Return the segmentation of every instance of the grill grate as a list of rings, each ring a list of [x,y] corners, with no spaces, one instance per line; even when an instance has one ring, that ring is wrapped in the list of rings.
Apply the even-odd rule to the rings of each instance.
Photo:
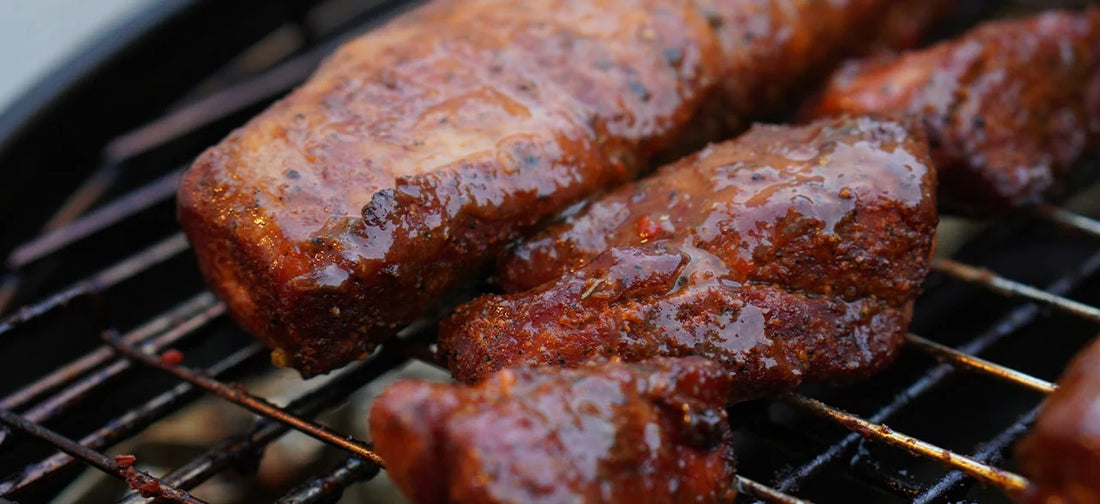
[[[233,64],[218,71],[213,81],[230,74],[235,80],[222,88],[195,95],[190,102],[102,143],[102,161],[45,220],[41,232],[12,245],[0,283],[0,310],[35,296],[42,300],[17,309],[0,322],[0,357],[20,354],[7,347],[35,348],[33,340],[60,322],[74,326],[91,324],[103,340],[29,378],[22,376],[0,399],[0,475],[15,471],[0,482],[0,504],[41,497],[86,465],[145,489],[145,497],[133,491],[122,502],[145,502],[150,495],[173,502],[202,502],[186,492],[228,469],[255,470],[265,447],[293,429],[346,452],[344,461],[291,489],[278,503],[334,502],[348,486],[376,477],[384,463],[365,443],[310,420],[383,375],[412,360],[434,363],[431,321],[417,324],[378,352],[280,406],[227,381],[230,377],[263,373],[265,348],[240,335],[225,315],[225,306],[199,286],[192,262],[181,267],[189,279],[165,289],[171,306],[129,314],[141,323],[124,333],[111,294],[127,285],[140,293],[159,288],[157,270],[186,260],[187,241],[172,225],[169,209],[180,170],[164,173],[144,168],[181,165],[210,140],[308,76],[320,59],[342,41],[407,7],[407,2],[372,1],[345,22],[328,24],[328,30],[310,30],[309,14],[355,1],[331,0],[324,2],[300,2],[304,13],[290,22],[305,35],[299,47],[264,68],[244,75]],[[1100,222],[1049,204],[997,224],[980,236],[996,246],[971,245],[957,259],[937,259],[929,290],[918,305],[916,327],[944,344],[909,333],[905,352],[933,358],[934,362],[901,362],[876,382],[852,387],[873,391],[867,399],[856,400],[854,391],[814,388],[733,408],[738,437],[751,436],[780,448],[767,457],[754,448],[743,452],[737,484],[745,499],[784,503],[807,502],[794,494],[826,500],[846,491],[844,485],[818,491],[823,476],[839,469],[871,495],[892,496],[893,500],[931,503],[973,495],[975,481],[1015,495],[1027,482],[1003,466],[1005,453],[1035,420],[1039,400],[1055,386],[1031,373],[981,358],[1013,339],[1040,346],[1027,329],[1037,323],[1068,316],[1078,336],[1066,339],[1063,357],[1095,330],[1100,308],[1065,297],[1090,283],[1100,267],[1100,252],[1094,252]],[[204,452],[158,478],[110,458],[104,452],[203,395],[204,390],[259,415],[252,429],[221,439]],[[967,455],[885,427],[959,377],[958,371],[1006,384],[1021,407],[1005,409],[1012,418],[984,434]],[[80,280],[43,297],[36,289],[69,276],[74,258],[121,228],[146,225],[149,213],[162,216],[141,251],[103,265]],[[148,397],[140,397],[78,439],[64,419],[115,388],[125,376],[156,369],[168,380]],[[1045,240],[1049,251],[1062,246],[1073,256],[1044,277],[1019,258],[1007,269],[1030,280],[1015,282],[986,268],[1006,269],[1000,256]],[[943,307],[952,305],[977,288],[1001,296],[983,319],[943,332]],[[919,465],[895,470],[888,467],[899,455],[882,453],[879,444],[903,448],[906,461],[930,460],[947,468],[934,474]],[[187,366],[178,361],[172,349],[213,344],[212,358],[187,354]],[[40,453],[20,442],[35,437],[53,452]],[[165,164],[165,150],[180,151]],[[242,54],[263,50],[263,41]],[[771,461],[794,452],[778,465]]]

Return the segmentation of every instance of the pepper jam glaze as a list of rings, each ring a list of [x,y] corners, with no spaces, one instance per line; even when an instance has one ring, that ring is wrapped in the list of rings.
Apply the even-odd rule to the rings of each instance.
[[[866,36],[856,29],[917,0],[810,0],[806,1],[718,0],[438,0],[342,46],[304,85],[203,154],[183,177],[178,198],[178,217],[196,252],[204,276],[238,322],[273,348],[273,361],[298,368],[306,376],[324,372],[366,355],[378,343],[421,315],[456,285],[474,278],[502,246],[538,222],[590,194],[633,178],[654,155],[719,137],[744,123],[744,115],[791,101],[784,97],[811,71],[850,52]]]
[[[896,121],[859,118],[824,120],[802,127],[758,126],[734,141],[713,145],[638,182],[617,189],[520,245],[501,265],[500,282],[513,290],[534,289],[513,294],[484,296],[462,306],[442,325],[438,345],[453,374],[460,381],[477,382],[499,369],[519,365],[574,366],[593,358],[615,356],[631,362],[655,356],[701,355],[719,361],[735,376],[737,400],[795,387],[803,380],[845,381],[864,377],[888,365],[902,340],[920,284],[928,273],[936,223],[935,178],[924,137]]]
[[[805,117],[874,113],[908,113],[919,117],[929,133],[941,180],[941,202],[950,210],[977,215],[997,215],[1023,205],[1036,203],[1076,162],[1100,149],[1100,9],[1091,8],[1083,12],[1055,11],[1020,20],[989,22],[957,38],[916,52],[847,63],[832,77],[822,95],[804,112]]]
[[[599,363],[572,370],[522,368],[502,371],[476,387],[402,380],[386,389],[371,409],[370,428],[378,453],[385,459],[387,473],[414,503],[487,503],[580,502],[601,503],[731,503],[735,499],[733,442],[724,405],[731,383],[723,368],[702,358],[658,359],[638,364]]]

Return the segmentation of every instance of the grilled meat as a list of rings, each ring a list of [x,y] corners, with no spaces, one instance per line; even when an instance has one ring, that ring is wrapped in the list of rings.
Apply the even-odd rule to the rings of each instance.
[[[438,0],[341,47],[305,84],[201,156],[183,178],[179,194],[179,218],[195,250],[205,277],[239,323],[274,348],[273,361],[298,368],[306,376],[324,372],[367,354],[375,344],[419,316],[453,288],[476,276],[502,247],[535,224],[593,192],[631,179],[654,157],[688,149],[742,127],[746,118],[791,103],[790,92],[822,67],[875,36],[856,29],[907,8],[924,9],[922,0],[812,0],[795,2],[693,0]]]
[[[926,39],[930,27],[935,27],[937,32],[944,25],[950,26],[957,22],[968,22],[989,6],[989,0],[969,0],[965,3],[954,0],[900,0],[893,3],[889,10],[877,26],[878,33],[877,40],[868,46],[864,53],[871,54],[914,48]]]
[[[387,389],[371,408],[370,432],[390,476],[413,502],[510,503],[549,502],[628,503],[709,503],[732,502],[735,496],[732,438],[723,406],[731,381],[718,365],[700,358],[658,359],[638,364],[602,363],[571,370],[521,368],[501,372],[476,387],[409,381],[398,382]]]
[[[630,362],[660,355],[702,355],[720,362],[735,375],[734,400],[792,388],[804,379],[842,381],[864,377],[890,363],[910,318],[912,302],[928,270],[937,219],[932,172],[925,139],[898,122],[859,118],[825,120],[801,127],[758,126],[737,140],[709,147],[638,182],[617,189],[519,246],[502,264],[500,282],[513,290],[534,289],[507,295],[488,295],[462,306],[441,327],[439,344],[453,374],[461,381],[477,382],[499,369],[519,365],[577,365],[595,357],[618,356]]]
[[[989,215],[1037,202],[1074,163],[1100,146],[1100,8],[1082,12],[1055,11],[1024,20],[989,22],[956,39],[926,49],[889,58],[878,58],[846,64],[834,75],[819,101],[809,109],[806,116],[898,112],[918,115],[927,128],[941,181],[941,202],[949,209],[977,215]]]
[[[1075,358],[1059,382],[1059,388],[1047,400],[1032,431],[1022,442],[1018,450],[1017,459],[1022,471],[1031,478],[1032,486],[1025,501],[1046,504],[1100,504],[1100,340],[1097,340]]]

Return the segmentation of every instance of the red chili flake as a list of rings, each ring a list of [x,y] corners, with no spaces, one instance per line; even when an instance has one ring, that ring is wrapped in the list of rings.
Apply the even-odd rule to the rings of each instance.
[[[125,476],[128,486],[132,489],[140,493],[143,497],[148,498],[159,497],[164,493],[158,481],[149,479],[143,475],[139,474],[132,468],[126,468],[127,472]]]
[[[136,461],[136,456],[129,454],[119,454],[114,457],[115,464],[122,469],[130,468]]]
[[[161,354],[160,357],[161,362],[167,365],[175,365],[180,363],[183,359],[183,355],[180,351],[173,349],[169,349]]]
[[[637,229],[639,237],[645,240],[655,237],[661,230],[660,225],[652,220],[648,215],[644,215],[637,221]]]

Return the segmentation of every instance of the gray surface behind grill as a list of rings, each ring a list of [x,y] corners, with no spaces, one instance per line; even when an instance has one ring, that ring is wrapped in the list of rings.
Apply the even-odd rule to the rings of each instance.
[[[71,54],[103,32],[109,31],[131,18],[138,10],[153,4],[156,0],[0,0],[0,70],[0,110],[4,109],[25,90],[32,86],[49,71],[66,60]]]

